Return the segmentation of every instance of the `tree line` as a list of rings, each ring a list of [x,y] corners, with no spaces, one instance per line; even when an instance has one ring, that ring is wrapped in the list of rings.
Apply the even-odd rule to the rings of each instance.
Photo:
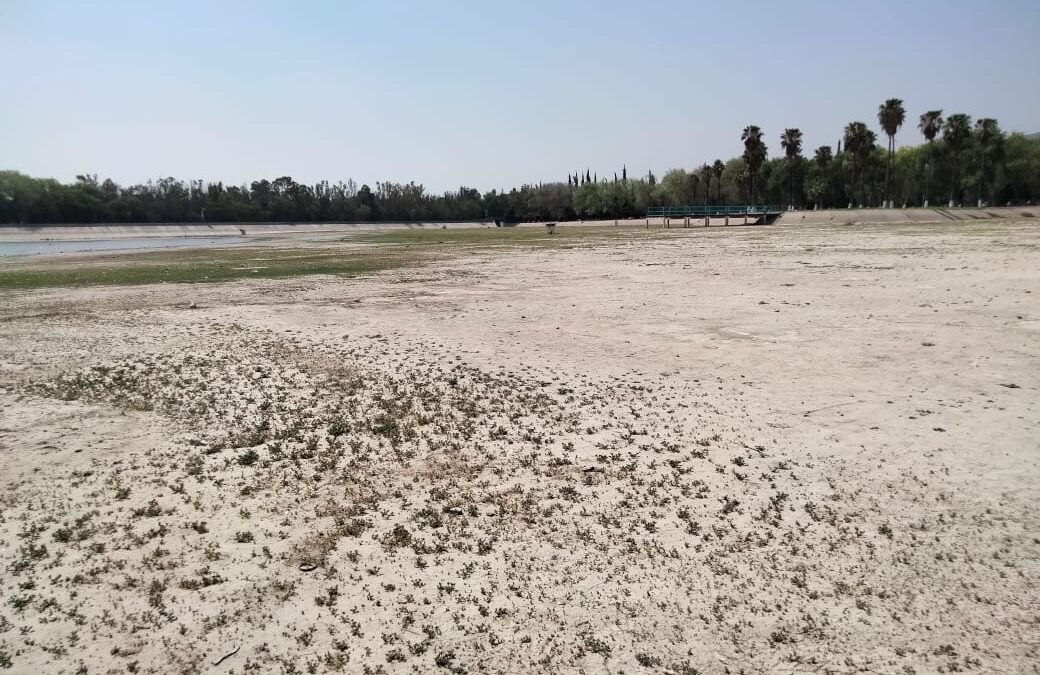
[[[746,126],[739,135],[745,151],[739,157],[668,171],[659,179],[652,172],[631,179],[625,166],[610,178],[579,170],[560,181],[484,193],[468,187],[432,195],[419,183],[376,182],[375,187],[348,182],[303,184],[287,176],[238,186],[167,178],[127,187],[85,173],[71,183],[31,177],[15,171],[0,171],[0,223],[308,222],[463,221],[492,219],[508,221],[640,217],[652,206],[748,204],[767,203],[803,208],[1000,204],[1031,203],[1040,198],[1040,135],[1006,134],[995,120],[933,110],[920,115],[917,126],[925,143],[896,149],[895,138],[907,120],[901,99],[889,99],[880,105],[876,121],[888,144],[880,146],[878,134],[864,121],[849,122],[835,147],[823,145],[805,157],[800,128],[786,128],[779,138],[781,154],[770,158],[766,137],[757,125]]]

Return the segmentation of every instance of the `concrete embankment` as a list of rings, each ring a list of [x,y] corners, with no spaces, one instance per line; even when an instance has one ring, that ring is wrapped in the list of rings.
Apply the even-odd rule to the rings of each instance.
[[[788,225],[865,224],[904,223],[967,222],[979,220],[1008,219],[1019,220],[1031,218],[1040,215],[1040,207],[996,207],[994,208],[954,208],[950,209],[936,208],[878,209],[841,209],[810,211],[794,211],[783,214],[778,220],[777,224]]]
[[[835,209],[812,211],[793,211],[782,214],[774,223],[788,226],[842,224],[852,225],[861,224],[911,224],[915,223],[968,222],[982,220],[1027,220],[1035,217],[1040,219],[1040,207],[1026,207],[962,208],[850,209]],[[563,222],[561,226],[644,226],[648,223],[645,217],[624,219],[599,219]],[[672,217],[668,226],[675,228],[684,228],[686,219],[680,217]],[[653,228],[665,227],[665,218],[651,217],[648,225]],[[708,220],[711,227],[721,227],[727,224],[726,218],[713,217]],[[689,218],[689,227],[704,227],[705,219],[700,217]],[[731,226],[744,225],[742,216],[730,216],[727,223]],[[523,223],[522,227],[541,226],[545,223]],[[758,225],[757,219],[753,218],[748,223]]]

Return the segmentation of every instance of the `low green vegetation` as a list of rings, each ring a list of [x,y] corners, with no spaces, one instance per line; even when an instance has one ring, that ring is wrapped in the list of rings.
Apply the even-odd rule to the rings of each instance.
[[[271,248],[169,251],[84,257],[66,262],[0,270],[0,289],[26,289],[44,287],[70,287],[96,285],[130,285],[164,283],[198,283],[231,281],[240,279],[279,278],[307,275],[332,275],[352,277],[410,265],[420,262],[415,254],[403,251],[375,251],[351,249]]]
[[[660,237],[660,230],[619,227],[563,227],[550,236],[544,228],[486,228],[406,230],[400,229],[351,234],[342,241],[326,247],[305,248],[280,246],[125,253],[78,257],[67,261],[22,266],[18,263],[0,271],[0,289],[21,289],[102,285],[137,285],[161,283],[201,283],[314,275],[359,276],[396,268],[412,267],[438,260],[451,248],[494,250],[503,246],[531,248],[557,247],[564,248],[605,239]]]
[[[659,227],[649,231],[641,226],[620,226],[559,226],[553,235],[549,235],[544,227],[504,227],[437,229],[400,229],[366,232],[351,236],[349,240],[369,243],[393,245],[446,246],[498,247],[503,246],[517,246],[534,248],[557,247],[568,247],[584,242],[591,242],[610,239],[660,237]]]

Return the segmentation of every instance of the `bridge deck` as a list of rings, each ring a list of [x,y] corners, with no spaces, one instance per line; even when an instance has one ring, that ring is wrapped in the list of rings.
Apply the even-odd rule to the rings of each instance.
[[[784,211],[783,207],[775,205],[754,205],[720,206],[704,205],[700,206],[676,206],[648,207],[647,217],[712,217],[749,215],[754,216],[778,216]]]

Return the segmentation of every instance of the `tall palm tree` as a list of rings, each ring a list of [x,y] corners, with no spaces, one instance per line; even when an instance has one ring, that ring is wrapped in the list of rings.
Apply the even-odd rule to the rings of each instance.
[[[926,180],[926,188],[923,206],[927,208],[929,204],[931,177],[934,167],[934,148],[933,143],[935,138],[943,126],[944,121],[942,115],[942,110],[933,110],[922,114],[920,118],[918,126],[928,143],[928,168]]]
[[[743,155],[746,165],[748,175],[749,199],[752,203],[757,203],[757,178],[759,170],[767,156],[767,148],[762,139],[763,133],[757,125],[748,125],[742,132],[741,139],[745,147]]]
[[[717,203],[722,204],[722,187],[721,178],[725,170],[725,165],[721,159],[716,159],[712,166],[713,173],[716,180],[717,198]]]
[[[885,208],[892,208],[891,195],[891,173],[894,154],[895,135],[905,120],[905,110],[901,99],[892,98],[887,100],[878,109],[878,119],[881,126],[888,137],[888,161],[886,167],[885,190]]]
[[[1002,135],[996,120],[992,118],[983,118],[976,121],[974,133],[978,143],[980,160],[979,189],[977,198],[979,207],[983,206],[984,187],[987,183],[986,168],[987,155],[991,155]],[[990,182],[989,202],[992,202],[992,186]]]
[[[710,165],[704,164],[701,170],[702,180],[704,184],[704,203],[706,207],[710,199],[710,185],[713,174]]]
[[[781,146],[785,151],[788,174],[789,174],[788,189],[788,205],[791,206],[793,201],[794,183],[794,161],[800,156],[802,148],[802,132],[796,128],[787,128],[781,136]]]
[[[860,204],[865,205],[866,197],[863,178],[868,160],[874,149],[877,135],[862,122],[850,122],[845,128],[844,141],[846,152],[852,156],[852,189],[853,195],[857,181],[860,185]]]
[[[950,150],[954,164],[954,180],[951,186],[949,206],[953,206],[960,189],[961,177],[961,158],[963,151],[971,136],[971,117],[965,114],[960,113],[951,115],[947,118],[943,127],[943,139],[946,145]]]

